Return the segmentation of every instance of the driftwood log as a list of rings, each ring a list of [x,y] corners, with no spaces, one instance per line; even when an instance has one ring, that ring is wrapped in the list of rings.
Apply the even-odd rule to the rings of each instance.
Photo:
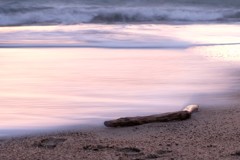
[[[110,127],[124,127],[131,126],[140,125],[148,123],[157,122],[161,122],[178,121],[176,120],[180,121],[185,120],[190,118],[192,113],[196,111],[198,111],[199,106],[197,105],[190,105],[186,107],[181,111],[168,113],[163,114],[159,114],[147,116],[130,117],[120,118],[115,120],[105,121],[104,124],[105,126]]]

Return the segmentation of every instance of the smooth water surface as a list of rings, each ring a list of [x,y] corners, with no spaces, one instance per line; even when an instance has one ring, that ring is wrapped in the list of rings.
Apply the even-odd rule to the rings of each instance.
[[[95,125],[102,126],[104,120],[126,116],[146,115],[180,110],[188,104],[197,103],[202,107],[213,106],[231,106],[234,102],[238,104],[239,90],[240,34],[239,23],[232,23],[193,24],[185,23],[180,25],[172,24],[93,24],[30,26],[0,27],[0,136],[15,135],[66,128],[72,126],[76,128]],[[0,20],[2,14],[8,14],[0,12]],[[12,8],[10,11],[17,11]],[[26,14],[32,11],[27,10]]]
[[[126,116],[144,115],[179,110],[186,105],[192,103],[204,103],[206,105],[218,103],[211,100],[206,101],[198,98],[201,95],[216,95],[231,92],[238,84],[235,75],[230,74],[238,65],[240,58],[239,45],[233,46],[207,47],[198,47],[187,49],[111,49],[77,48],[14,48],[0,49],[0,99],[1,103],[0,122],[0,132],[8,134],[13,134],[12,130],[25,130],[48,129],[59,126],[76,125],[80,126],[86,124],[102,124],[103,120]],[[227,58],[218,53],[219,51],[223,53],[228,54]],[[230,55],[236,56],[232,59],[227,59]]]

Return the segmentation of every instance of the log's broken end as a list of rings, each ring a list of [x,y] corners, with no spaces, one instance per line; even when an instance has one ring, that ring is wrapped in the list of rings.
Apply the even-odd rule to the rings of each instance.
[[[184,108],[183,111],[186,111],[190,113],[197,112],[199,110],[199,106],[195,104],[191,105],[189,105]]]

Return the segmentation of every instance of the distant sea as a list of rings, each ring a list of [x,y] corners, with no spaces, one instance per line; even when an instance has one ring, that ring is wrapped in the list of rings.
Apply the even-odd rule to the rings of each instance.
[[[227,107],[239,104],[240,42],[240,0],[130,0],[30,0],[0,0],[0,122],[0,137],[22,135],[50,131],[98,126],[102,126],[104,120],[127,116],[146,115],[180,110],[186,105],[196,103],[203,107],[217,106],[222,107]]]

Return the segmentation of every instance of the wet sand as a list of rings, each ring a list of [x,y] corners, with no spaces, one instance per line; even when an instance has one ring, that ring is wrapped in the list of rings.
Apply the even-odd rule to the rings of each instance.
[[[224,159],[240,159],[240,108],[236,106],[226,108],[200,108],[200,111],[192,115],[192,118],[188,120],[179,122],[157,123],[148,124],[134,127],[118,128],[103,128],[85,131],[79,131],[67,132],[37,136],[31,136],[18,138],[6,139],[0,141],[0,160],[48,160],[52,159],[63,160],[74,160],[78,159],[95,160],[124,160],[133,159],[137,160],[146,159]]]

